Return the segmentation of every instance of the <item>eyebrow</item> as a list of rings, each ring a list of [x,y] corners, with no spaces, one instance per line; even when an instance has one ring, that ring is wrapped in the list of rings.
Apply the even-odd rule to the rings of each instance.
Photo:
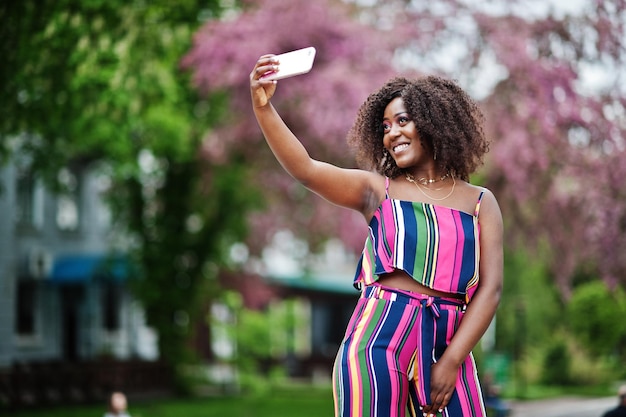
[[[403,114],[408,114],[408,111],[402,111],[404,112],[399,112],[393,115],[394,118]],[[385,118],[384,116],[383,121],[388,120],[390,119],[386,117]]]

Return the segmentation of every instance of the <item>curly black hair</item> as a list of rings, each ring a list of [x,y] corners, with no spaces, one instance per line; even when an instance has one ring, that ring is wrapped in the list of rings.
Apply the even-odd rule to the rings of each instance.
[[[393,178],[403,173],[383,146],[382,120],[385,108],[394,98],[401,97],[411,120],[415,123],[422,145],[433,152],[438,168],[468,182],[470,176],[483,162],[483,157],[490,147],[483,130],[484,117],[475,101],[453,81],[437,76],[426,76],[415,79],[399,77],[391,79],[377,91],[371,94],[361,106],[354,123],[347,136],[348,144],[356,149],[356,159],[361,168],[375,170],[381,174]]]

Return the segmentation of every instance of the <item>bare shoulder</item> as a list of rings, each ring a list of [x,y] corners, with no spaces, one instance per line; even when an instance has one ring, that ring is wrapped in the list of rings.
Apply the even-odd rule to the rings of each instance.
[[[459,204],[464,206],[467,212],[474,212],[478,211],[480,220],[493,215],[500,216],[500,210],[495,196],[490,190],[482,186],[476,185],[464,181],[458,183],[459,196],[461,200]]]
[[[502,223],[502,214],[497,200],[492,191],[484,187],[471,185],[479,190],[479,196],[482,192],[482,196],[480,200],[479,215],[479,221],[483,224],[488,222],[501,227]]]
[[[479,197],[482,199],[486,198],[495,200],[494,194],[487,188],[483,186],[477,185],[472,184],[464,181],[458,181],[457,187],[461,190],[462,194],[465,198],[478,199]],[[480,196],[482,192],[482,197]]]

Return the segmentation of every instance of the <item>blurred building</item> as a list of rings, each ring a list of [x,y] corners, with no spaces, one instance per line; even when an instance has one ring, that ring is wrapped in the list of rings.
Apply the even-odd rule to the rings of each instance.
[[[237,389],[239,369],[235,366],[241,354],[253,349],[256,355],[266,351],[266,362],[261,365],[262,373],[278,367],[289,377],[311,382],[330,383],[332,366],[352,312],[358,300],[359,293],[352,285],[356,259],[338,240],[327,241],[324,250],[315,255],[310,253],[306,242],[295,237],[289,231],[283,230],[276,233],[259,258],[250,259],[242,246],[232,248],[231,261],[240,263],[240,268],[232,272],[223,271],[220,275],[220,285],[238,296],[238,302],[233,303],[230,295],[218,300],[212,300],[206,313],[212,320],[196,322],[192,343],[195,350],[204,361],[200,371],[213,388]],[[263,320],[263,330],[258,327],[246,327],[241,307],[248,311],[258,313],[257,320]],[[253,342],[255,347],[238,345],[237,336],[249,331],[256,332],[258,339],[243,338]]]
[[[142,312],[124,284],[131,271],[125,256],[113,252],[112,244],[116,239],[112,230],[109,213],[102,199],[108,180],[93,169],[74,170],[64,169],[59,174],[59,181],[64,189],[54,193],[47,189],[41,180],[33,177],[27,167],[21,167],[18,159],[2,167],[0,174],[2,193],[0,197],[0,355],[0,367],[23,361],[56,360],[73,361],[108,356],[119,358],[139,357],[153,359],[157,356],[155,335],[146,327]]]
[[[133,275],[133,268],[123,251],[128,245],[123,235],[115,231],[104,197],[110,186],[108,177],[95,168],[64,169],[57,175],[62,189],[52,191],[30,173],[28,161],[21,161],[19,155],[0,168],[0,411],[4,403],[20,406],[100,400],[107,395],[107,390],[130,384],[138,388],[160,383],[163,368],[145,368],[145,363],[158,363],[157,334],[147,326],[142,307],[133,297],[128,284]],[[274,244],[268,246],[266,259],[260,262],[270,266],[228,277],[223,283],[241,295],[246,308],[270,310],[277,317],[290,310],[296,319],[295,327],[274,327],[275,358],[287,358],[288,375],[308,378],[317,375],[329,379],[333,360],[359,293],[350,285],[355,262],[336,241],[303,271],[301,254],[291,253],[299,245],[292,237],[279,234]],[[201,330],[193,343],[198,353],[210,363],[229,356],[234,343],[219,327],[200,326]],[[215,303],[210,314],[229,320],[230,314],[223,305]]]

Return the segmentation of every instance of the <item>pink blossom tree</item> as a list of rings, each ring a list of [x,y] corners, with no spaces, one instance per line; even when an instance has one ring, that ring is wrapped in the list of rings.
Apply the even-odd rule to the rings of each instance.
[[[508,248],[524,247],[548,262],[564,298],[570,293],[574,273],[589,266],[611,285],[626,282],[626,189],[622,181],[626,174],[625,113],[626,92],[620,87],[624,74],[624,26],[626,19],[625,0],[595,0],[583,11],[571,12],[546,8],[539,12],[540,2],[529,8],[508,2],[474,2],[435,0],[419,6],[399,0],[364,8],[357,3],[262,0],[246,6],[229,20],[211,21],[199,31],[183,65],[192,69],[195,86],[204,92],[224,90],[230,100],[224,124],[205,137],[205,158],[223,160],[237,154],[257,167],[256,181],[265,191],[269,211],[252,219],[256,227],[250,245],[258,249],[278,227],[288,227],[316,243],[331,235],[340,236],[349,248],[361,249],[365,226],[357,214],[333,207],[306,192],[282,171],[263,144],[249,105],[248,75],[259,54],[277,53],[311,45],[319,49],[313,72],[299,78],[281,81],[274,103],[314,157],[350,167],[354,160],[343,139],[364,97],[393,74],[434,72],[455,78],[482,102],[493,146],[480,181],[497,193],[505,217]],[[592,87],[584,79],[590,67],[608,74],[604,84]]]
[[[624,28],[626,22],[625,1],[597,0],[578,13],[560,15],[556,10],[542,17],[529,18],[515,14],[500,16],[477,13],[472,15],[479,29],[481,49],[476,59],[490,52],[507,73],[483,102],[488,115],[490,136],[495,140],[487,184],[498,194],[505,214],[510,248],[520,244],[538,254],[543,250],[563,296],[569,298],[575,273],[589,268],[611,286],[626,283],[626,240],[622,237],[626,231],[626,190],[621,179],[626,172],[625,113],[626,91],[623,87],[625,57]],[[586,78],[591,66],[604,76],[602,85],[592,85]]]
[[[352,18],[349,7],[337,2],[296,0],[287,2],[276,0],[262,0],[246,6],[233,19],[208,22],[195,36],[194,47],[183,61],[183,66],[193,70],[193,82],[203,92],[225,91],[230,101],[222,126],[210,132],[205,139],[204,158],[221,161],[239,154],[257,169],[255,180],[264,191],[268,210],[252,216],[253,232],[248,243],[256,252],[270,240],[275,231],[281,228],[289,228],[315,245],[331,235],[338,235],[355,251],[362,248],[366,228],[362,219],[353,212],[333,206],[307,191],[284,173],[267,148],[252,114],[249,95],[248,77],[258,57],[267,53],[279,53],[310,46],[316,47],[317,53],[313,70],[304,76],[281,81],[273,101],[289,125],[311,152],[313,157],[348,167],[354,164],[352,155],[346,144],[345,137],[359,106],[371,91],[393,75],[394,52],[403,38],[378,31]]]

